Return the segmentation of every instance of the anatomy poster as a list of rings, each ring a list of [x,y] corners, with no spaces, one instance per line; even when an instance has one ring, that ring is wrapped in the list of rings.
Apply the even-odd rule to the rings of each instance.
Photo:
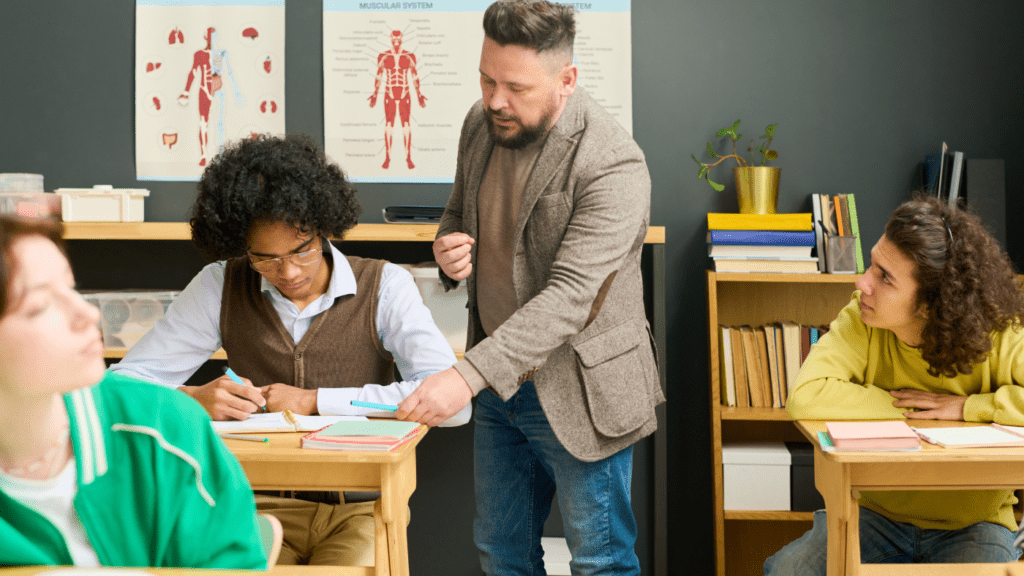
[[[228,142],[262,133],[281,134],[285,133],[284,110],[284,0],[136,0],[135,83],[136,169],[139,180],[198,180],[205,166]]]
[[[483,37],[482,16],[490,0],[392,1],[324,0],[323,30],[325,147],[328,155],[342,166],[352,180],[366,182],[425,182],[448,183],[454,181],[459,134],[466,112],[481,97],[479,65]],[[610,0],[574,3],[577,24],[575,54],[580,84],[632,133],[630,0]]]

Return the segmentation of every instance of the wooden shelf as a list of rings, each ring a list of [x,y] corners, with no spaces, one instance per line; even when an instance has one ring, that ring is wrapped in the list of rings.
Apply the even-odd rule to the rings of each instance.
[[[813,521],[813,512],[773,511],[746,511],[724,510],[724,517],[725,521],[734,520],[796,521]]]
[[[116,359],[123,358],[127,352],[127,349],[121,348],[106,348],[105,350],[104,357],[110,359]],[[211,359],[226,360],[227,358],[226,351],[219,349],[211,356]],[[457,359],[462,359],[464,353],[458,352],[455,353]]]
[[[739,273],[735,272],[727,273],[710,272],[718,282],[766,282],[789,283],[813,283],[817,284],[824,283],[853,284],[859,275],[853,274],[814,274],[792,273]]]
[[[70,240],[191,240],[189,225],[185,222],[142,222],[136,223],[68,222],[64,224],[65,229],[64,238]],[[378,224],[370,223],[357,225],[345,234],[343,241],[359,241],[376,242],[398,241],[433,242],[438,228],[437,224]],[[653,226],[648,229],[645,244],[665,244],[665,228],[661,226]]]
[[[726,420],[770,421],[790,421],[792,420],[784,408],[742,408],[721,406],[721,419]]]

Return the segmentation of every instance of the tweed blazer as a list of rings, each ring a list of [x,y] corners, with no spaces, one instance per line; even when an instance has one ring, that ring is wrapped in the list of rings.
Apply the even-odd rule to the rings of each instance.
[[[624,129],[579,86],[549,133],[525,187],[518,214],[513,263],[513,283],[519,309],[487,338],[480,323],[474,272],[468,279],[469,332],[465,359],[483,376],[493,391],[507,401],[525,380],[533,380],[544,411],[557,438],[569,452],[582,461],[600,460],[652,433],[658,427],[654,407],[665,400],[658,375],[656,352],[645,313],[640,263],[642,246],[649,222],[650,178],[642,151]],[[482,103],[478,101],[467,115],[461,132],[454,188],[440,224],[437,237],[460,231],[478,239],[477,196],[494,143],[488,132]],[[450,288],[458,284],[442,274],[442,281]],[[476,270],[476,244],[470,252]]]

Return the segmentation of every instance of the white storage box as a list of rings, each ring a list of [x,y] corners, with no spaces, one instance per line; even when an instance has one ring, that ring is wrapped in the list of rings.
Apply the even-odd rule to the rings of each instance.
[[[790,510],[790,470],[791,458],[790,453],[783,442],[766,442],[762,443],[733,443],[723,445],[722,454],[724,485],[724,510],[773,510],[786,511]]]
[[[116,292],[96,292],[82,295],[90,302],[98,306],[101,313],[100,325],[103,335],[105,346],[109,348],[130,348],[147,332],[151,329],[155,321],[163,316],[173,300],[180,293],[176,291],[120,291]]]
[[[144,198],[151,193],[147,189],[116,189],[108,185],[98,185],[91,188],[80,189],[70,188],[59,188],[55,192],[61,195],[63,221],[98,222],[141,222],[144,218]]]
[[[0,192],[0,213],[18,214],[23,216],[38,217],[61,217],[61,196],[53,193],[35,192]]]
[[[460,353],[465,352],[467,336],[468,318],[467,304],[468,300],[468,292],[464,282],[453,290],[446,293],[439,277],[437,263],[423,263],[409,267],[425,304],[430,310],[435,323],[449,342],[455,352]]]

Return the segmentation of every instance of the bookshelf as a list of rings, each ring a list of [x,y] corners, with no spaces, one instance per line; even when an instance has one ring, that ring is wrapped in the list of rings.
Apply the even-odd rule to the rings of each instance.
[[[854,289],[855,275],[718,273],[707,271],[710,395],[712,431],[714,524],[716,548],[716,575],[762,575],[764,560],[786,544],[802,535],[812,524],[813,512],[771,511],[724,511],[722,442],[779,441],[805,441],[784,409],[726,407],[721,404],[719,374],[718,325],[747,325],[758,326],[784,320],[791,320],[801,324],[828,325],[848,301]]]

